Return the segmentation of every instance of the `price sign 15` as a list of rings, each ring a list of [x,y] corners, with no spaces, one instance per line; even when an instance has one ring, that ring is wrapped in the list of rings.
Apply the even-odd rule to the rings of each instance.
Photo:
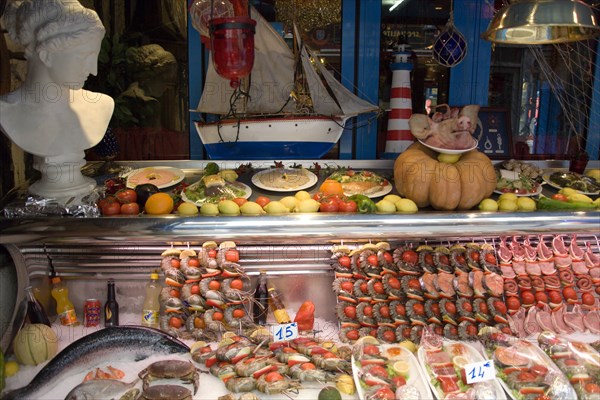
[[[286,341],[294,339],[298,337],[298,327],[296,322],[291,323],[287,324],[274,325],[270,327],[271,334],[274,342],[282,341]]]
[[[467,382],[465,383],[469,384],[495,379],[496,375],[496,371],[492,360],[486,360],[481,362],[467,364],[465,367],[465,370]]]

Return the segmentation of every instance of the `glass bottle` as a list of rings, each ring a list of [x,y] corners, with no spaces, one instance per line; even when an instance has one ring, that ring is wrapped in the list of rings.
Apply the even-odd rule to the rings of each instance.
[[[107,300],[104,307],[104,327],[119,326],[119,306],[115,296],[115,283],[112,279],[107,282],[108,289]]]
[[[272,286],[268,288],[269,300],[270,306],[277,323],[282,324],[287,324],[292,322],[288,314],[284,304],[281,298],[281,294],[275,289],[276,288]]]
[[[253,319],[255,324],[261,325],[265,325],[267,320],[268,313],[269,307],[269,297],[267,285],[267,277],[266,272],[261,270],[259,275],[258,282],[254,295],[255,302],[253,305]]]
[[[56,302],[56,311],[62,325],[69,326],[79,325],[76,313],[73,305],[68,296],[68,289],[61,280],[59,276],[52,278],[52,288],[51,293]]]
[[[27,318],[30,324],[34,324],[38,323],[47,325],[47,326],[51,327],[51,324],[45,311],[43,307],[35,297],[32,290],[32,286],[29,286],[24,289],[26,291],[27,301]]]
[[[142,313],[142,325],[149,327],[158,328],[159,324],[159,313],[160,309],[159,296],[162,289],[158,280],[159,278],[158,273],[152,273],[150,276],[150,281],[146,285],[146,295],[144,301]]]

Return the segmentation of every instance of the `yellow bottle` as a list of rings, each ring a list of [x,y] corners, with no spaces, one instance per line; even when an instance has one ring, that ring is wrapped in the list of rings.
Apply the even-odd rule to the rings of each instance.
[[[77,317],[73,303],[69,300],[68,293],[68,289],[61,280],[59,276],[52,278],[52,288],[51,293],[57,304],[56,311],[62,325],[69,326],[79,325]]]
[[[158,273],[152,273],[150,276],[151,281],[146,284],[146,295],[144,301],[142,313],[142,319],[141,324],[148,327],[159,328],[159,317],[160,305],[159,298],[162,288],[159,282],[159,277]]]
[[[278,324],[286,324],[291,323],[291,320],[284,305],[279,292],[272,286],[268,288],[269,300],[270,305],[274,316]]]

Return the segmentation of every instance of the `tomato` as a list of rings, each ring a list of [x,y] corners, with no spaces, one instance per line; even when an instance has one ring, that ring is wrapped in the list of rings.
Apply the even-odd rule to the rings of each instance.
[[[551,196],[551,198],[555,200],[562,201],[568,202],[568,197],[565,195],[561,193],[558,193]]]
[[[234,198],[233,200],[237,205],[241,207],[242,205],[248,201],[246,198],[236,197],[238,198]]]
[[[554,290],[548,292],[548,296],[551,303],[556,304],[558,304],[562,302],[562,297],[558,291]]]
[[[337,212],[339,209],[338,202],[333,199],[327,199],[322,201],[319,210],[321,212]]]
[[[258,196],[255,200],[255,202],[264,208],[271,200],[268,197],[264,196]]]
[[[210,258],[214,258],[212,259],[216,258],[217,254],[217,250],[213,248],[209,250],[208,249],[207,256]]]
[[[173,268],[180,268],[180,260],[177,258],[172,258],[170,262],[170,263]]]
[[[188,266],[193,267],[199,267],[200,265],[200,261],[196,258],[189,258],[188,262]]]
[[[531,291],[525,290],[521,292],[521,300],[523,304],[530,305],[534,303],[535,302],[535,298],[534,294]]]
[[[226,261],[232,262],[236,263],[239,262],[239,254],[238,250],[234,249],[228,249],[225,254],[225,257]]]
[[[351,265],[351,258],[348,256],[344,255],[339,257],[338,261],[341,266],[345,268],[349,268]]]
[[[369,264],[373,266],[378,266],[379,262],[377,255],[373,254],[369,256],[368,256],[367,260],[368,264]]]
[[[180,292],[178,288],[171,288],[169,291],[169,296],[177,298],[180,298]]]
[[[233,310],[232,314],[233,318],[243,318],[246,314],[244,310],[240,308],[237,308]]]
[[[387,251],[383,253],[383,257],[386,263],[391,264],[393,261],[393,257],[390,252],[387,252]]]
[[[300,369],[303,370],[316,370],[316,366],[312,363],[310,362],[306,362],[302,364],[301,363]]]
[[[230,288],[233,289],[238,290],[242,290],[244,285],[242,280],[240,279],[233,279],[230,283]]]
[[[212,318],[215,321],[222,321],[224,318],[224,316],[222,312],[218,311],[216,312],[214,312]]]
[[[397,341],[396,335],[394,331],[394,330],[389,329],[391,330],[387,330],[383,331],[382,336],[382,337],[385,342],[392,343]]]
[[[140,213],[140,209],[139,205],[135,202],[129,202],[127,203],[123,203],[120,208],[120,210],[121,214],[130,215],[137,215]]]
[[[418,255],[415,251],[409,250],[402,253],[402,261],[403,261],[409,264],[416,264],[418,260]]]
[[[600,392],[600,385],[593,383],[589,383],[585,384],[584,388],[587,393],[599,394]]]
[[[121,206],[119,202],[115,201],[113,202],[109,202],[104,204],[101,208],[101,213],[106,216],[117,215],[121,213]]]
[[[392,379],[392,384],[396,387],[401,387],[405,385],[406,385],[407,381],[406,380],[403,376],[397,376],[393,378]]]
[[[106,196],[106,197],[98,201],[98,208],[102,209],[102,208],[108,204],[118,202],[117,198],[113,196]]]
[[[221,285],[220,281],[215,280],[211,280],[213,281],[209,282],[208,287],[211,290],[219,290],[221,286]]]
[[[334,180],[328,179],[326,179],[321,185],[319,188],[319,192],[321,192],[325,194],[326,195],[334,195],[336,194],[343,195],[343,188],[341,183]]]
[[[122,189],[118,191],[117,191],[115,195],[116,198],[118,199],[120,203],[124,204],[129,203],[135,203],[137,200],[137,195],[134,189]]]
[[[534,296],[535,296],[536,301],[540,304],[537,305],[541,308],[543,308],[544,304],[548,304],[548,297],[545,291],[536,291]]]
[[[183,323],[181,319],[177,317],[171,317],[169,320],[169,326],[170,326],[177,329],[182,327]]]
[[[446,310],[449,314],[455,314],[457,311],[456,305],[453,303],[449,301],[447,301],[445,306]]]
[[[577,300],[577,294],[575,290],[571,287],[565,287],[563,290],[563,295],[566,300]]]
[[[196,284],[197,285],[193,285],[190,289],[190,293],[193,294],[199,294],[201,293],[200,288],[200,286]]]
[[[380,354],[379,347],[375,345],[364,345],[363,348],[363,354],[368,355],[378,355]]]
[[[344,308],[344,313],[347,317],[351,319],[355,319],[356,317],[356,308],[353,306],[348,306]]]
[[[274,371],[267,373],[265,376],[265,381],[270,382],[284,381],[284,378],[280,373],[276,371]]]
[[[588,292],[584,292],[581,297],[582,299],[582,303],[585,305],[589,306],[593,306],[594,305],[596,301],[594,295]]]
[[[508,309],[513,310],[517,310],[520,308],[521,304],[521,303],[517,297],[512,296],[507,298],[506,303],[508,307]]]
[[[357,212],[357,205],[355,201],[351,200],[341,200],[339,204],[339,211],[342,212]]]

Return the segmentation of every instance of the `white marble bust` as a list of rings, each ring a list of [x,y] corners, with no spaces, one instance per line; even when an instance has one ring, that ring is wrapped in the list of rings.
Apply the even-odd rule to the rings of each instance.
[[[52,198],[88,192],[93,188],[92,181],[81,175],[80,168],[85,164],[84,150],[94,146],[103,138],[114,109],[114,101],[110,96],[81,89],[90,74],[96,75],[98,56],[105,30],[96,13],[92,10],[85,8],[76,0],[26,0],[10,2],[3,18],[4,24],[12,40],[24,47],[28,66],[27,77],[23,85],[16,90],[0,97],[0,129],[17,145],[25,151],[34,155],[34,167],[42,172],[42,179],[30,187],[30,193]]]

